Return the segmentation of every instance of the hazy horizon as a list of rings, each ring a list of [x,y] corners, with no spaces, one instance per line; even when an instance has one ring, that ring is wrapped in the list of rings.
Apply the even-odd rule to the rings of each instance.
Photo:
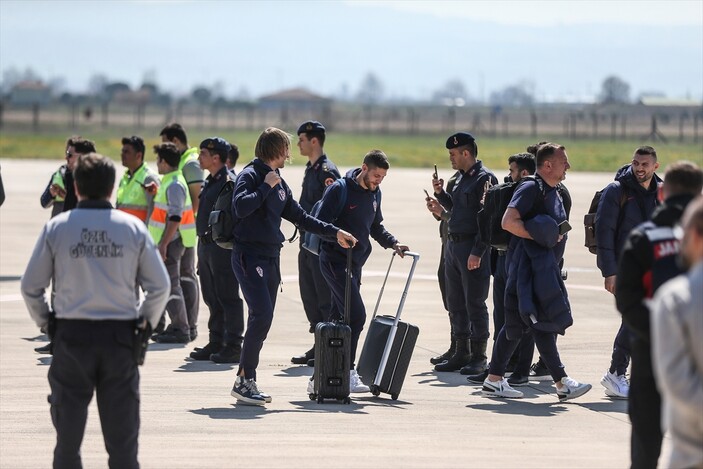
[[[629,83],[631,99],[645,92],[661,92],[672,98],[703,99],[703,1],[525,2],[428,2],[304,1],[298,2],[194,1],[29,1],[1,0],[0,5],[0,71],[33,69],[45,82],[61,76],[68,91],[84,91],[96,73],[137,88],[147,78],[173,94],[187,94],[196,86],[212,87],[217,84],[225,97],[233,97],[245,90],[252,98],[300,85],[325,96],[355,95],[366,74],[374,73],[384,86],[386,99],[424,100],[451,80],[461,80],[472,98],[485,101],[491,93],[519,83],[531,83],[536,99],[546,101],[593,97],[599,93],[603,79],[612,74]]]

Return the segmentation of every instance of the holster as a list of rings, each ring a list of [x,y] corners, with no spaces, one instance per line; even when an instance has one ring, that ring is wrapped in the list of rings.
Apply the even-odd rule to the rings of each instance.
[[[151,335],[152,329],[148,321],[141,317],[135,321],[135,325],[133,343],[133,356],[137,365],[141,366],[144,362],[146,353],[148,346],[148,342]]]

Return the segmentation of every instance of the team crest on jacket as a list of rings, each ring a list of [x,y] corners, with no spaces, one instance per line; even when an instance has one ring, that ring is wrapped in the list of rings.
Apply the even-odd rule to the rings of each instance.
[[[256,270],[257,274],[261,277],[263,277],[263,271],[262,267],[258,266],[257,266],[255,270]]]
[[[279,198],[281,201],[285,201],[286,199],[286,195],[285,190],[281,188],[281,189],[278,190],[278,194]]]

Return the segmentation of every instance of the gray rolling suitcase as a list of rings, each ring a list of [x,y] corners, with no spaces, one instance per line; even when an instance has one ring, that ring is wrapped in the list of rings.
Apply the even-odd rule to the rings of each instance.
[[[366,336],[357,367],[357,371],[364,383],[369,386],[372,393],[377,397],[381,393],[389,394],[393,400],[397,399],[400,393],[419,332],[419,327],[399,320],[401,314],[419,255],[412,252],[405,252],[405,256],[411,256],[413,260],[397,311],[395,316],[377,316],[378,309],[388,276],[395,257],[394,253],[387,271]]]

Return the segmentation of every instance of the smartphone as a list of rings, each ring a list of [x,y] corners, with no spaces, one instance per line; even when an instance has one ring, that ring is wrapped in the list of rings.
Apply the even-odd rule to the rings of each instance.
[[[426,196],[428,199],[431,198],[431,197],[428,192],[424,189],[423,190],[426,195]]]
[[[565,220],[558,225],[560,235],[564,235],[572,229],[572,227],[567,220]]]
[[[439,179],[438,177],[438,173],[437,166],[435,163],[434,168],[433,178],[435,179]]]

